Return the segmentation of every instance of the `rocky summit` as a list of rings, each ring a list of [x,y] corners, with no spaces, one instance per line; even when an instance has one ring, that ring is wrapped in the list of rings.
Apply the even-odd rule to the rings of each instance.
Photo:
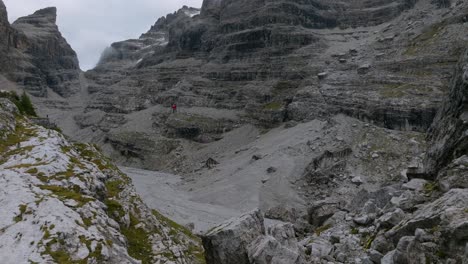
[[[10,25],[7,18],[6,9],[2,1],[0,5],[0,24],[1,30],[0,32],[2,40],[0,44],[2,64],[0,67],[0,72],[12,81],[18,83],[31,94],[35,96],[44,97],[48,95],[49,90],[65,97],[69,96],[76,91],[79,78],[80,72],[77,56],[75,52],[61,35],[56,24],[56,8],[47,8],[40,10],[29,16],[20,18]]]
[[[0,222],[0,263],[185,263],[230,264],[305,264],[328,263],[365,264],[468,264],[468,138],[468,1],[458,0],[360,0],[344,1],[306,0],[204,0],[201,8],[185,7],[160,19],[138,38],[113,43],[103,51],[95,68],[83,73],[79,68],[77,56],[58,30],[56,8],[45,8],[9,24],[5,6],[0,2],[0,155],[1,206],[5,216]],[[33,117],[24,110],[29,104],[28,93],[41,118]],[[22,97],[8,91],[26,91]]]

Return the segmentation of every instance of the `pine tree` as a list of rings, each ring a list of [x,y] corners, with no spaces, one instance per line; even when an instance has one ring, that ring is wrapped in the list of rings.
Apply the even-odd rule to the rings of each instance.
[[[30,99],[24,91],[22,95],[21,94],[19,105],[20,103],[20,111],[25,114],[31,116],[37,116],[33,105]]]

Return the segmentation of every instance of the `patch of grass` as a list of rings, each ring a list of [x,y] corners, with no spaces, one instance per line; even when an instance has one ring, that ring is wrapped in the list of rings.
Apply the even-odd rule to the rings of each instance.
[[[430,194],[431,194],[436,191],[439,191],[439,187],[437,182],[429,182],[424,185],[424,193],[429,195]]]
[[[103,247],[101,243],[97,243],[95,250],[92,253],[90,249],[90,253],[91,252],[87,259],[93,258],[94,259],[98,262],[96,263],[102,263],[104,259],[102,255],[102,251]]]
[[[433,226],[429,231],[430,234],[434,234],[440,231],[440,226],[436,225],[437,226]]]
[[[436,253],[435,255],[440,258],[443,259],[445,259],[450,256],[445,252],[440,249],[436,252]]]
[[[56,262],[54,263],[68,264],[79,263],[73,261],[69,253],[64,250],[60,249],[56,251],[52,251],[52,245],[59,243],[59,244],[64,245],[66,241],[55,239],[57,238],[53,238],[52,240],[47,243],[45,247],[45,251],[40,254],[44,255],[48,255]]]
[[[266,110],[279,110],[283,107],[282,103],[278,102],[273,102],[269,103],[265,105],[264,105],[263,109]]]
[[[355,235],[359,233],[358,229],[354,227],[352,227],[350,231],[350,235],[351,234]]]
[[[19,212],[20,210],[19,216],[18,214],[15,218],[14,216],[14,221],[17,223],[21,221],[23,221],[23,217],[27,209],[27,205],[23,204],[22,203],[19,207]]]
[[[84,218],[82,219],[84,224],[86,225],[84,226],[90,227],[92,224],[92,219],[90,218]]]
[[[45,183],[48,181],[48,177],[44,175],[46,174],[42,172],[41,172],[37,174],[36,177],[37,178],[41,181]]]
[[[316,229],[315,230],[315,234],[318,236],[322,235],[320,234],[331,228],[333,226],[330,224],[326,224],[326,225],[319,227]]]
[[[21,153],[28,150],[28,149],[33,150],[28,148],[22,148],[18,147],[20,143],[26,141],[32,137],[37,136],[37,131],[34,129],[26,127],[22,118],[18,117],[17,116],[15,132],[8,134],[6,138],[0,142],[0,154],[3,154],[4,158],[16,154]],[[14,149],[10,149],[15,146],[17,147]]]
[[[72,164],[69,164],[67,170],[62,172],[57,173],[51,178],[63,178],[68,179],[74,176],[75,176],[75,174],[74,169]]]
[[[190,244],[188,249],[186,253],[187,256],[192,256],[201,264],[205,264],[206,262],[204,251],[201,247],[196,246],[192,244]]]
[[[21,164],[13,166],[8,167],[5,169],[17,169],[28,168],[40,166],[46,165],[49,163],[45,162],[39,162],[41,163],[29,164]]]
[[[190,230],[183,226],[166,217],[160,213],[156,210],[152,210],[153,215],[161,222],[172,229],[171,231],[178,231],[195,240],[199,241],[201,239],[200,238],[194,235]]]
[[[122,234],[127,238],[128,242],[128,251],[129,255],[137,259],[142,261],[142,264],[147,264],[152,263],[152,257],[153,255],[150,241],[148,232],[141,228],[135,228],[139,223],[138,219],[132,214],[130,214],[130,226],[127,228],[122,228]]]
[[[50,191],[57,196],[62,200],[68,200],[68,199],[77,201],[78,202],[78,206],[82,207],[85,204],[89,202],[94,200],[93,198],[85,197],[79,192],[79,187],[77,186],[73,188],[73,190],[61,186],[47,185],[40,185],[39,187],[44,190],[48,190]]]
[[[38,169],[36,168],[32,168],[28,170],[27,169],[26,173],[33,174],[37,174],[38,173]]]
[[[376,234],[369,234],[365,236],[363,240],[363,248],[366,249],[370,249],[372,244],[376,237]]]
[[[116,180],[114,181],[108,181],[105,183],[107,191],[107,197],[109,198],[118,197],[118,196],[122,190],[121,186],[124,184],[124,181],[120,180]]]
[[[125,212],[122,205],[117,201],[112,199],[106,199],[105,202],[104,202],[108,209],[108,213],[111,218],[113,218],[119,222],[120,222],[120,219],[115,219],[117,217],[115,216],[122,217],[125,215]]]

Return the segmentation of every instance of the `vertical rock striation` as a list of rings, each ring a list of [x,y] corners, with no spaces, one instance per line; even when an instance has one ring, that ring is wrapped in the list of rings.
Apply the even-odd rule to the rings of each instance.
[[[41,84],[45,87],[51,88],[55,92],[62,96],[67,97],[75,92],[80,71],[77,56],[75,52],[66,41],[61,34],[56,24],[57,10],[54,6],[40,10],[29,16],[20,18],[12,24],[12,27],[21,32],[28,38],[28,45],[23,51],[31,57],[31,63],[36,67],[37,71],[34,77],[40,80]],[[17,81],[22,81],[26,87],[30,86],[34,86],[34,82],[30,83],[28,77],[17,74]],[[42,90],[40,95],[46,95],[46,91]]]

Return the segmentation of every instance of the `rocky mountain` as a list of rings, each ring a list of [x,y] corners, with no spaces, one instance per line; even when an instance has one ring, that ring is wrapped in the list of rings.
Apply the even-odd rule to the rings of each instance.
[[[83,114],[70,113],[79,129],[74,126],[69,132],[78,136],[93,134],[93,141],[102,145],[107,153],[124,164],[150,169],[169,170],[176,168],[191,171],[194,161],[180,154],[184,150],[219,140],[225,132],[246,124],[251,124],[268,129],[289,121],[302,122],[318,118],[325,119],[337,114],[343,114],[390,129],[406,131],[427,131],[447,89],[455,65],[462,50],[464,40],[462,34],[465,20],[463,2],[431,1],[337,1],[317,1],[205,1],[201,10],[186,7],[157,21],[155,25],[138,39],[114,43],[105,52],[96,68],[86,73],[88,97],[82,108]],[[169,106],[176,101],[181,112],[176,115],[169,115]]]
[[[0,176],[2,191],[0,195],[2,216],[0,223],[0,263],[203,263],[203,251],[198,240],[186,229],[169,220],[154,210],[150,210],[141,200],[128,177],[103,156],[95,146],[86,144],[70,143],[61,133],[33,124],[28,118],[20,116],[14,104],[4,98],[0,98],[0,155],[1,159]]]
[[[98,229],[88,233],[114,242],[105,244],[97,237],[96,247],[87,245],[89,255],[85,256],[81,240],[63,248],[55,228],[42,228],[58,238],[40,243],[40,238],[26,250],[33,261],[58,257],[48,253],[67,251],[65,258],[93,261],[100,240],[101,255],[107,262],[125,261],[148,255],[144,261],[195,261],[200,252],[195,239],[177,225],[151,213],[142,202],[202,234],[207,264],[244,263],[468,263],[465,96],[467,87],[468,2],[455,0],[352,0],[353,1],[281,0],[281,1],[246,0],[205,0],[201,9],[185,7],[160,19],[139,38],[117,42],[104,51],[97,66],[81,76],[70,67],[75,57],[55,28],[55,9],[43,9],[10,25],[6,19],[1,20],[1,34],[12,36],[0,43],[0,55],[6,58],[1,68],[10,79],[14,76],[7,66],[25,62],[43,75],[32,75],[40,84],[28,88],[35,95],[48,96],[44,98],[34,98],[40,114],[47,115],[73,139],[98,144],[104,153],[119,164],[133,168],[122,168],[135,183],[136,191],[127,178],[98,153],[98,161],[88,156],[97,151],[93,145],[68,144],[58,133],[52,135],[66,164],[49,174],[48,154],[36,164],[32,157],[13,150],[14,145],[7,145],[14,154],[5,161],[16,165],[1,165],[9,173],[20,173],[33,185],[24,185],[21,193],[50,194],[81,215],[75,228],[85,227],[89,221]],[[11,216],[4,226],[14,225],[15,219],[30,221],[31,200],[12,202]],[[57,186],[78,191],[72,186],[79,186],[79,202],[83,195],[86,203],[69,201],[68,192],[57,192]],[[13,116],[5,114],[2,129],[12,132]],[[42,52],[51,48],[44,44],[54,35],[54,47],[47,59]],[[129,238],[142,236],[151,245],[151,250]],[[34,183],[48,175],[56,175],[38,187]],[[41,135],[50,132],[34,125],[32,129]],[[37,144],[47,143],[47,149],[55,148],[39,136]],[[119,182],[120,195],[116,195],[113,180]],[[175,102],[179,106],[175,114],[169,107]],[[122,247],[128,251],[115,251],[115,247]],[[43,247],[31,249],[37,242]],[[94,213],[87,213],[88,203]],[[137,191],[142,197],[133,199]]]
[[[304,225],[296,220],[294,225],[287,223],[268,223],[261,212],[255,211],[214,228],[203,237],[207,263],[323,263],[327,261],[335,261],[345,263],[467,263],[468,257],[467,229],[468,217],[466,202],[468,196],[466,162],[465,126],[463,120],[467,103],[464,98],[468,87],[467,72],[468,54],[466,50],[461,57],[451,83],[449,97],[442,106],[428,133],[428,152],[424,155],[426,167],[423,171],[411,166],[405,173],[407,178],[404,182],[386,186],[371,193],[368,188],[355,194],[353,199],[345,201],[337,201],[338,195],[316,202],[310,207],[307,220],[315,233],[303,232]],[[318,189],[316,184],[308,188]]]
[[[3,62],[0,72],[12,81],[18,84],[32,95],[40,97],[47,97],[49,90],[62,96],[67,97],[76,92],[79,85],[79,76],[81,72],[76,54],[60,33],[56,23],[57,12],[56,8],[47,8],[40,10],[29,16],[20,18],[11,25],[8,22],[6,9],[4,3],[0,1],[0,14],[2,41],[0,44],[0,55]]]

